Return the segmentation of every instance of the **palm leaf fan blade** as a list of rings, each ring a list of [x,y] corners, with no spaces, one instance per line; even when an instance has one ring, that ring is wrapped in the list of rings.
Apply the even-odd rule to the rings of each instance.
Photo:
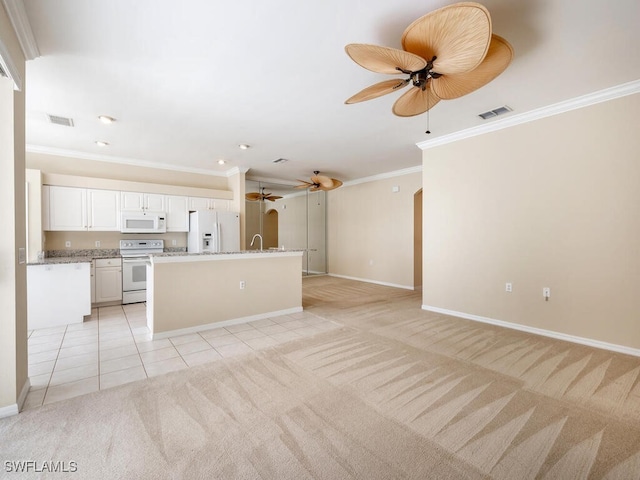
[[[261,198],[261,194],[257,192],[250,192],[252,193],[247,193],[245,196],[246,199],[250,201],[256,201],[260,199]]]
[[[347,104],[351,104],[372,99],[391,93],[404,87],[411,81],[408,79],[404,80],[398,79],[389,80],[378,83],[364,89],[351,97],[344,102]]]
[[[395,115],[403,117],[408,117],[422,114],[427,111],[439,102],[440,100],[430,89],[428,85],[424,90],[420,88],[412,88],[404,94],[394,103],[392,111]]]
[[[405,31],[402,37],[402,45],[405,50],[427,59],[437,58],[433,63],[433,71],[440,74],[447,75],[457,74],[473,70],[482,62],[488,50],[492,33],[490,16],[488,10],[482,5],[472,2],[461,2],[433,11],[414,21]]]
[[[348,44],[345,48],[346,52],[353,61],[364,68],[377,73],[392,74],[397,74],[402,73],[398,68],[408,71],[413,72],[423,69],[426,65],[426,61],[419,56],[409,52],[392,48],[366,44]]]
[[[494,79],[506,69],[513,59],[513,50],[511,46],[505,39],[494,34],[487,55],[481,64],[476,68],[470,72],[456,75],[446,75],[432,79],[432,90],[442,99],[454,99],[470,93],[485,85]]]
[[[333,180],[329,177],[322,175],[315,175],[311,177],[312,182],[315,184],[325,188],[330,188],[333,184]]]

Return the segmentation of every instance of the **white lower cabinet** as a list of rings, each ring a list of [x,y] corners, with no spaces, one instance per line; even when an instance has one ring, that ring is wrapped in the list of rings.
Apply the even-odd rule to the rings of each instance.
[[[72,263],[70,264],[41,264],[29,265],[27,271],[27,307],[28,315],[27,322],[29,330],[47,328],[75,323],[82,323],[85,316],[91,313],[89,281],[90,277],[90,263]]]
[[[120,258],[110,258],[106,259],[95,259],[95,304],[106,302],[116,302],[122,300],[122,262]]]

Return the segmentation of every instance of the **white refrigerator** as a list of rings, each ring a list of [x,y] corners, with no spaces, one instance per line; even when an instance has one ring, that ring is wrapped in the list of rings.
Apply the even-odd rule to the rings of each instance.
[[[226,252],[238,252],[240,249],[240,226],[238,213],[221,211],[198,211],[189,213],[188,253],[198,253],[211,252],[215,253]]]

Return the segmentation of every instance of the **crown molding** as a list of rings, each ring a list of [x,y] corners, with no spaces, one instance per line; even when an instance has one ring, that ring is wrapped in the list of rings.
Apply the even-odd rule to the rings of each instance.
[[[446,144],[496,131],[548,117],[603,102],[638,93],[640,92],[640,79],[613,87],[530,111],[482,125],[439,137],[434,139],[421,142],[416,144],[421,150],[425,150]]]
[[[415,173],[422,173],[422,164],[417,166],[388,172],[362,178],[343,182],[343,186],[350,186],[369,182],[382,180]]]
[[[93,161],[98,161],[142,167],[160,169],[181,172],[223,177],[229,177],[228,171],[220,172],[204,169],[163,164],[155,162],[146,161],[135,159],[95,154],[35,145],[26,144],[26,152],[74,158]]]
[[[22,91],[23,87],[23,80],[17,68],[9,51],[0,38],[0,65],[3,71],[8,75],[9,79],[13,81],[14,86],[14,90],[18,91]]]
[[[230,169],[225,172],[225,176],[230,177],[234,175],[242,174],[246,174],[249,170],[249,168],[243,167],[238,167],[238,166]]]
[[[40,56],[40,53],[26,11],[23,0],[1,0],[4,6],[17,37],[26,60],[32,60]]]

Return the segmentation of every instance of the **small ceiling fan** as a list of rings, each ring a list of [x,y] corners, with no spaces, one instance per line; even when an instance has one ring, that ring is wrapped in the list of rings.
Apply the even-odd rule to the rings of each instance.
[[[403,50],[367,44],[350,44],[345,47],[346,53],[359,65],[376,73],[408,75],[408,78],[383,81],[368,87],[347,99],[345,103],[350,104],[372,99],[393,92],[411,84],[413,88],[404,93],[394,104],[392,110],[395,115],[403,117],[415,116],[426,112],[442,99],[454,99],[470,93],[490,82],[506,69],[513,59],[513,49],[506,40],[492,33],[492,24],[488,10],[481,4],[473,2],[461,2],[438,9],[419,18],[407,27],[402,36],[401,41]]]
[[[245,194],[245,198],[250,201],[263,201],[267,200],[273,202],[284,197],[279,196],[275,196],[270,193],[265,193],[265,187],[262,187],[261,192],[252,192]]]
[[[294,187],[299,189],[308,188],[310,189],[308,190],[314,192],[319,190],[326,191],[332,190],[341,186],[343,183],[342,181],[322,175],[319,175],[320,171],[314,171],[314,175],[310,178],[311,182],[309,182],[302,180],[298,180],[301,184]]]

